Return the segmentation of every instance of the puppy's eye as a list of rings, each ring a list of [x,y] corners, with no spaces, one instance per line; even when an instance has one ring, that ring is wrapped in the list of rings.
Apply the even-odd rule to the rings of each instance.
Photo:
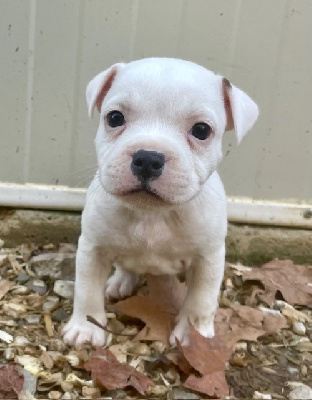
[[[109,126],[114,128],[120,126],[124,125],[125,121],[124,115],[120,112],[115,110],[108,113],[107,120]]]
[[[210,135],[212,131],[212,128],[206,123],[197,123],[195,124],[194,124],[190,132],[192,136],[193,136],[200,140],[206,140]]]

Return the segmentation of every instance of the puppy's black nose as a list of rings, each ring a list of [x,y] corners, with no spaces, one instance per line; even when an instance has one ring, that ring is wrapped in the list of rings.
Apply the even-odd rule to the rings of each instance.
[[[133,156],[131,167],[133,173],[141,182],[145,182],[150,179],[154,178],[158,178],[162,173],[165,162],[165,158],[164,154],[153,151],[139,150]]]

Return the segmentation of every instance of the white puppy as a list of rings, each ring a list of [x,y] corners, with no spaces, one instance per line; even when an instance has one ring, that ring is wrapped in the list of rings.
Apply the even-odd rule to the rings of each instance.
[[[216,171],[222,156],[222,138],[225,131],[234,129],[239,142],[256,121],[258,114],[258,107],[244,92],[232,85],[223,77],[193,63],[176,59],[150,58],[124,64],[116,64],[98,75],[89,83],[86,93],[90,117],[95,107],[100,111],[100,121],[95,142],[97,154],[98,170],[88,190],[86,203],[82,218],[82,229],[77,252],[74,309],[72,317],[63,330],[65,342],[74,346],[89,340],[93,345],[104,345],[106,332],[86,320],[86,315],[91,315],[103,325],[107,323],[104,307],[105,284],[107,296],[117,298],[130,295],[138,281],[138,273],[169,274],[186,273],[187,296],[177,318],[171,337],[172,344],[177,339],[184,345],[188,344],[189,320],[204,337],[214,337],[214,317],[218,304],[218,295],[223,275],[227,226],[226,199],[222,183]],[[113,264],[116,268],[114,274],[107,280]]]

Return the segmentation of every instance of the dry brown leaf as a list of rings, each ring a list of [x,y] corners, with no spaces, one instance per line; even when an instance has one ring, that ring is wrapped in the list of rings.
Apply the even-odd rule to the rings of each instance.
[[[13,283],[5,279],[2,279],[0,283],[0,299],[2,299],[8,292],[11,289],[13,285]]]
[[[169,360],[175,365],[179,368],[179,370],[188,375],[192,372],[193,368],[192,367],[178,348],[175,348],[166,353],[165,357]]]
[[[8,255],[6,254],[0,254],[0,267],[4,266],[8,261]],[[1,249],[1,245],[0,247]]]
[[[199,391],[208,395],[220,397],[229,394],[229,390],[225,378],[225,362],[230,359],[234,345],[240,340],[254,340],[266,333],[273,333],[287,326],[286,319],[282,316],[265,315],[262,311],[254,309],[250,307],[238,305],[234,305],[229,309],[219,309],[216,318],[216,336],[211,339],[207,339],[200,335],[192,325],[190,331],[190,342],[189,346],[180,346],[181,351],[189,363],[202,376],[198,377],[191,373],[184,385],[188,388]]]
[[[52,358],[47,352],[43,352],[40,357],[40,361],[42,362],[45,367],[45,368],[49,369],[53,368],[54,362]]]
[[[240,340],[257,340],[257,338],[266,332],[262,329],[262,323],[264,316],[263,312],[259,311],[247,306],[234,305],[230,308],[218,310],[215,321],[216,327],[216,335],[221,336],[220,340],[224,341],[228,346],[232,347]]]
[[[174,324],[175,317],[182,304],[186,291],[185,284],[180,282],[177,277],[172,276],[168,277],[160,276],[147,276],[147,282],[148,296],[134,296],[116,303],[113,307],[114,310],[142,320],[146,325],[133,340],[160,340],[169,345],[169,337]],[[218,310],[215,321],[216,335],[227,348],[233,347],[238,340],[255,340],[266,333],[274,333],[287,326],[286,319],[282,316],[273,316],[265,314],[261,311],[247,306],[243,306],[238,304],[225,309],[222,308]]]
[[[128,353],[130,348],[133,347],[133,343],[128,340],[127,341],[109,346],[110,351],[112,352],[118,361],[118,362],[122,363],[126,363],[127,361],[127,353]]]
[[[271,307],[278,291],[279,291],[287,302],[293,305],[308,305],[312,306],[312,287],[308,284],[312,282],[312,269],[307,266],[301,265],[295,265],[291,260],[281,260],[275,259],[259,268],[255,268],[249,272],[243,272],[242,277],[243,281],[259,281],[264,285],[265,289],[263,292],[260,288],[257,295],[260,299]]]
[[[231,308],[223,309],[218,310],[215,321],[216,331],[216,335],[222,343],[227,344],[227,346],[232,348],[240,340],[249,340],[254,341],[265,334],[277,332],[281,329],[287,327],[287,320],[282,316],[267,315],[262,311],[247,306],[237,305],[232,305]]]
[[[174,363],[186,374],[190,374],[185,383],[186,387],[196,390],[211,396],[222,396],[228,394],[228,388],[225,378],[225,362],[230,358],[235,344],[240,340],[255,340],[262,335],[275,332],[288,325],[283,316],[268,315],[260,310],[238,304],[226,309],[219,309],[215,318],[216,336],[212,339],[206,339],[197,332],[195,328],[191,326],[190,342],[189,346],[180,346],[180,353],[167,352],[166,357]],[[148,340],[156,339],[168,343],[170,332],[174,322],[174,318],[182,303],[185,293],[185,286],[175,277],[149,277],[147,282],[148,296],[135,296],[115,304],[114,310],[119,311],[142,320],[147,324],[136,338]],[[195,376],[191,368],[198,372]]]
[[[114,310],[122,312],[133,317],[139,318],[147,324],[139,333],[135,339],[153,340],[161,340],[166,343],[168,343],[175,316],[181,305],[185,294],[185,284],[181,283],[176,277],[165,277],[161,276],[153,277],[149,276],[147,282],[148,296],[134,296],[119,302],[113,306]],[[255,340],[266,333],[271,333],[276,332],[287,326],[287,322],[283,316],[274,316],[265,314],[264,312],[251,307],[234,304],[229,308],[220,308],[217,313],[215,321],[216,335],[219,339],[221,348],[231,349],[239,340]],[[201,343],[197,337],[195,343]],[[203,342],[203,347],[208,345]]]
[[[91,377],[93,381],[110,390],[124,388],[128,386],[134,387],[140,394],[144,395],[146,392],[149,386],[154,386],[154,382],[149,378],[140,372],[125,364],[119,363],[115,356],[108,350],[98,347],[95,352],[93,352],[91,360],[85,363],[84,367],[87,371],[91,371]]]
[[[263,329],[265,330],[266,334],[271,334],[279,332],[280,330],[285,328],[288,326],[287,321],[283,316],[279,317],[280,316],[268,315],[264,315],[264,319],[262,323]]]
[[[204,338],[191,324],[190,331],[190,342],[188,346],[179,346],[181,352],[192,367],[202,375],[198,377],[192,373],[188,377],[184,384],[185,387],[204,393],[210,396],[214,396],[218,397],[228,395],[229,391],[225,377],[225,362],[230,358],[232,351],[224,342],[221,342],[217,336],[211,339]]]
[[[220,371],[224,371],[224,364],[231,357],[232,350],[225,342],[221,342],[218,336],[216,336],[211,339],[204,338],[191,324],[190,329],[190,342],[188,346],[179,346],[186,359],[193,368],[203,375],[214,373]]]
[[[177,313],[180,308],[185,296],[186,291],[185,284],[180,282],[175,276],[157,276],[147,275],[147,282],[148,296],[133,296],[125,300],[120,301],[113,306],[114,310],[142,320],[147,326],[133,340],[160,340],[169,345],[169,336],[174,324],[174,320]]]
[[[293,323],[295,321],[305,322],[312,323],[312,317],[306,314],[301,311],[297,310],[289,304],[285,302],[281,301],[278,301],[282,314]]]
[[[0,399],[18,399],[18,396],[22,389],[23,388],[24,378],[23,374],[19,370],[19,365],[11,363],[13,364],[8,364],[0,367]]]
[[[215,398],[220,398],[221,396],[225,396],[229,395],[229,389],[225,378],[224,371],[218,371],[204,376],[198,377],[192,374],[188,377],[184,384],[185,387],[199,392],[204,393]]]
[[[8,255],[8,259],[15,274],[20,274],[18,273],[22,272],[22,267],[20,263],[18,262],[17,257],[16,255],[11,253],[11,254]]]

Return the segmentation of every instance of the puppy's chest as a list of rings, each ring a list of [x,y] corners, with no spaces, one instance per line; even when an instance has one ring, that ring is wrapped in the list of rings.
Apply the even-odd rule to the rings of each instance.
[[[174,240],[179,241],[179,233],[175,227],[169,224],[163,220],[143,220],[141,221],[135,222],[129,225],[128,230],[128,238],[135,244],[149,248],[154,248],[155,252],[158,247],[160,251],[167,246],[168,241],[172,242]]]
[[[177,226],[175,223],[161,219],[145,219],[143,220],[130,222],[114,237],[119,237],[118,243],[115,242],[112,249],[115,253],[115,261],[125,268],[138,273],[171,274],[182,272],[189,266],[192,255],[195,251],[195,246],[191,237],[182,226]]]

